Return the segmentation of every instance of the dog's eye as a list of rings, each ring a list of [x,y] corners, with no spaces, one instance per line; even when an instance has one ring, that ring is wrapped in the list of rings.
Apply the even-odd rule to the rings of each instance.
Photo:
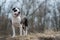
[[[14,10],[15,13],[17,10]]]

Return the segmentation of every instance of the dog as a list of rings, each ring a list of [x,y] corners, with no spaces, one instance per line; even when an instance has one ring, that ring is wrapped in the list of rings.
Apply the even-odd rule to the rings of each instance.
[[[12,11],[13,11],[12,16],[12,29],[13,33],[12,37],[15,37],[16,36],[15,29],[17,27],[19,27],[20,31],[19,29],[20,35],[20,36],[25,35],[27,35],[28,27],[27,28],[28,24],[28,21],[26,17],[27,16],[21,15],[19,8],[13,8]]]

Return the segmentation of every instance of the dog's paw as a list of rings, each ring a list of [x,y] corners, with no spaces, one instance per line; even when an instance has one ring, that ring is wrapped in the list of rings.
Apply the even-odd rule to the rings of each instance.
[[[16,36],[14,35],[11,37],[14,38]]]

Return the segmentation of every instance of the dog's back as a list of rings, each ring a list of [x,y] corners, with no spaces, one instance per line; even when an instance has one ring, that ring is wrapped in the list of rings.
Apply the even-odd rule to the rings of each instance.
[[[21,21],[21,25],[22,24],[26,26],[28,26],[28,21],[25,15],[20,16],[22,17]]]

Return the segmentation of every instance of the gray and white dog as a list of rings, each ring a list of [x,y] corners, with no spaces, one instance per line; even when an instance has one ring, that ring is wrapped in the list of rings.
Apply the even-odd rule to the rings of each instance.
[[[19,8],[13,8],[12,11],[13,11],[12,16],[12,27],[13,33],[12,37],[15,37],[16,36],[15,29],[17,27],[19,27],[20,31],[19,29],[20,35],[20,36],[25,35],[27,35],[28,27],[27,28],[28,24],[28,21],[25,15],[21,15]]]

